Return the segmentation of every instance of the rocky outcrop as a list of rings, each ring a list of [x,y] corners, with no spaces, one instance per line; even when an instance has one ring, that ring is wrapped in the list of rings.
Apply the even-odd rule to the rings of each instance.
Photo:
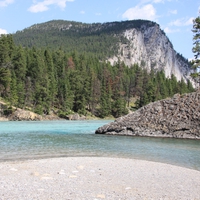
[[[200,90],[197,91],[193,93],[181,95],[177,94],[174,97],[148,104],[147,106],[141,108],[133,113],[117,119],[113,122],[97,129],[95,134],[107,134],[120,135],[143,136],[165,137],[182,138],[200,139]]]
[[[32,121],[51,120],[61,120],[65,119],[70,120],[86,120],[86,116],[82,116],[77,113],[66,116],[62,118],[52,111],[50,114],[46,115],[40,115],[35,113],[31,111],[13,107],[7,106],[5,102],[0,101],[0,121]]]
[[[17,108],[8,118],[9,120],[14,121],[35,121],[42,120],[42,116],[39,115],[33,112]]]
[[[31,111],[25,110],[18,108],[16,109],[12,112],[13,113],[9,115],[5,118],[4,116],[4,119],[6,119],[10,121],[33,121],[50,120],[60,120],[63,118],[58,117],[56,114],[52,113],[48,115],[40,115],[35,113]],[[4,120],[2,119],[2,121],[6,121]]]

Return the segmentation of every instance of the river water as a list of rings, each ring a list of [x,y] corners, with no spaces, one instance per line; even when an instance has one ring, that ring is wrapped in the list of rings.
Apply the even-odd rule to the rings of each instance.
[[[194,169],[200,171],[200,140],[177,139],[167,138],[134,137],[126,136],[119,136],[97,135],[95,134],[95,130],[99,127],[110,122],[105,120],[90,120],[88,121],[56,121],[18,122],[0,122],[0,162],[7,161],[46,158],[59,157],[82,156],[112,157],[116,157],[147,160],[152,161],[166,163]]]

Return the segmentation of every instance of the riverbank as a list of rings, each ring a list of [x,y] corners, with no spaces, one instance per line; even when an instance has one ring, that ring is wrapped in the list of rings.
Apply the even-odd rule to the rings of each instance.
[[[100,118],[89,113],[86,116],[75,113],[67,115],[62,114],[62,116],[58,111],[54,111],[52,110],[49,114],[45,115],[40,115],[30,110],[20,109],[22,108],[11,107],[5,103],[5,102],[0,99],[0,122],[3,121],[41,121],[64,120],[80,121],[85,120],[100,120],[103,118]],[[103,120],[113,120],[116,119],[112,116],[108,116],[103,119]]]
[[[0,163],[0,199],[7,200],[11,200],[18,199],[22,200],[29,199],[38,199],[42,200],[51,199],[60,199],[81,200],[85,199],[90,200],[97,200],[104,199],[115,200],[119,199],[121,200],[160,199],[165,200],[174,199],[191,199],[200,199],[200,171],[159,163],[132,159],[112,158],[90,157],[70,157],[66,158],[56,158],[36,160],[9,162],[4,162]]]

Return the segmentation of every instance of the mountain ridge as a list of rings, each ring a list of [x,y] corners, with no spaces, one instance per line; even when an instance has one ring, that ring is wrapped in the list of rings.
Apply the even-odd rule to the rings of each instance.
[[[173,45],[168,38],[163,30],[161,30],[159,24],[146,20],[136,20],[117,22],[95,23],[90,24],[86,23],[72,21],[58,20],[54,20],[42,23],[33,25],[21,31],[15,32],[14,37],[15,43],[23,46],[30,47],[34,46],[41,47],[47,46],[50,48],[63,48],[66,52],[75,51],[82,53],[96,54],[101,60],[106,60],[112,64],[112,65],[116,63],[120,60],[130,67],[131,65],[138,64],[150,72],[151,70],[158,71],[163,70],[167,77],[175,76],[179,82],[182,78],[186,83],[188,79],[194,84],[194,83],[190,76],[192,70],[188,60],[174,50]]]

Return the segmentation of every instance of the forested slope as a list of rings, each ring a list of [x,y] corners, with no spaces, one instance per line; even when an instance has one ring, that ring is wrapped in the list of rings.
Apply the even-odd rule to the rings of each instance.
[[[193,91],[191,82],[177,81],[175,77],[166,78],[163,71],[148,73],[137,64],[130,67],[125,66],[124,63],[119,62],[112,66],[106,62],[99,61],[98,56],[85,53],[79,53],[76,51],[66,52],[61,49],[57,49],[53,50],[46,47],[42,48],[25,48],[21,46],[15,45],[12,35],[4,35],[0,37],[0,97],[7,101],[11,104],[10,105],[31,110],[39,114],[49,114],[52,110],[61,116],[75,112],[85,115],[93,115],[103,117],[111,115],[118,117],[128,113],[127,107],[131,108],[133,97],[137,99],[135,106],[137,108],[147,104],[147,103],[168,97],[176,93],[183,93]],[[12,109],[7,109],[8,113],[12,112]]]
[[[153,69],[155,71],[164,71],[166,77],[170,78],[172,74],[176,77],[179,82],[182,78],[186,83],[188,79],[195,85],[193,80],[190,75],[193,71],[187,59],[175,51],[172,44],[164,32],[157,23],[146,20],[136,20],[116,22],[98,23],[88,24],[79,22],[60,20],[54,20],[47,22],[33,25],[20,31],[13,35],[14,40],[17,45],[30,48],[34,47],[41,48],[48,48],[52,50],[56,50],[61,49],[67,53],[71,53],[72,51],[76,51],[80,54],[85,54],[97,57],[101,62],[109,61],[113,66],[119,61],[123,62],[130,67],[136,63],[149,72]]]

